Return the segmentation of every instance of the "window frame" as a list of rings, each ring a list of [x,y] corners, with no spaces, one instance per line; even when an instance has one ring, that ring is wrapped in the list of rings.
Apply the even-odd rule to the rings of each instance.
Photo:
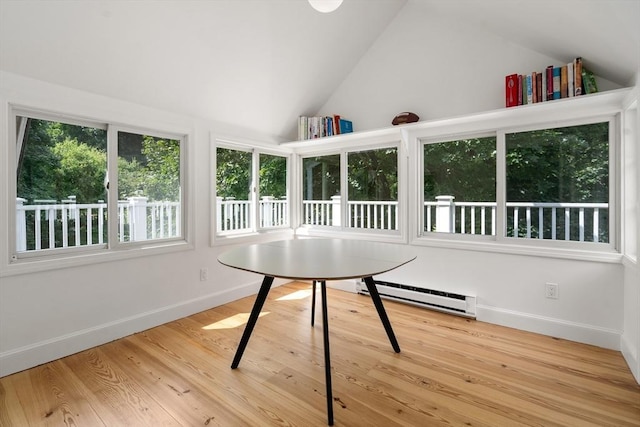
[[[496,141],[496,234],[499,234],[498,221],[499,212],[498,197],[498,158],[499,153],[498,146],[498,137],[495,131],[489,132],[465,133],[440,137],[433,137],[417,138],[418,145],[417,150],[417,175],[416,186],[419,197],[418,204],[419,211],[417,217],[417,234],[418,238],[451,240],[491,241],[496,241],[495,236],[490,234],[470,234],[454,233],[432,232],[425,231],[425,224],[423,210],[425,200],[424,193],[424,146],[428,144],[445,143],[449,143],[464,139],[468,139],[494,137]]]
[[[396,138],[382,137],[377,137],[372,140],[365,138],[346,147],[344,145],[332,147],[298,150],[296,159],[296,163],[301,167],[304,158],[338,155],[340,156],[340,210],[341,226],[317,226],[302,223],[303,219],[301,214],[297,215],[299,219],[295,225],[296,235],[323,237],[336,237],[358,239],[371,239],[384,242],[407,243],[408,239],[407,197],[408,169],[408,161],[407,146],[404,140]],[[385,149],[386,148],[395,148],[397,155],[397,208],[398,228],[394,230],[347,227],[348,212],[347,208],[348,200],[348,153]],[[298,211],[302,213],[303,190],[302,186],[303,170],[295,176],[299,186],[297,193],[298,200],[296,204]]]
[[[264,238],[282,235],[288,237],[293,236],[292,224],[294,219],[295,212],[292,206],[291,198],[293,193],[292,188],[292,153],[287,150],[253,141],[243,141],[218,137],[212,137],[211,146],[211,214],[210,218],[211,246],[255,241]],[[250,213],[251,227],[247,229],[238,230],[218,231],[217,192],[217,148],[241,151],[251,153],[252,157]],[[286,161],[287,208],[288,224],[270,227],[260,227],[259,206],[260,197],[259,190],[259,180],[260,154],[284,157]]]
[[[6,177],[8,184],[6,193],[5,208],[8,241],[2,252],[6,253],[0,262],[0,276],[6,276],[83,265],[100,262],[193,249],[193,211],[189,194],[192,187],[188,165],[190,161],[189,145],[193,135],[193,129],[173,127],[163,128],[154,124],[130,125],[96,116],[84,116],[63,111],[54,111],[17,103],[7,102],[3,120],[7,120],[7,143]],[[17,252],[16,231],[17,224],[16,213],[17,183],[17,130],[16,121],[19,116],[81,126],[88,126],[107,130],[107,172],[110,183],[117,182],[117,153],[112,146],[117,147],[117,140],[112,137],[111,133],[118,130],[180,140],[181,237],[120,243],[113,233],[117,233],[117,183],[107,194],[107,215],[108,239],[106,243],[98,245],[47,249],[37,251]],[[111,209],[116,210],[116,215],[112,214]]]
[[[412,210],[415,220],[415,231],[412,243],[420,245],[465,249],[476,249],[496,252],[521,253],[529,255],[558,256],[579,259],[593,259],[607,261],[619,255],[620,227],[619,205],[620,201],[619,151],[620,147],[620,110],[615,111],[570,118],[563,120],[544,120],[525,122],[513,126],[487,125],[475,132],[446,133],[446,137],[435,134],[422,137],[417,133],[413,139],[416,153],[421,153],[424,141],[434,142],[447,140],[452,141],[465,138],[485,136],[493,132],[496,138],[496,236],[482,236],[447,233],[424,233],[421,207],[424,199],[423,178],[423,165],[420,155],[416,155],[414,185],[419,192],[420,200]],[[609,243],[602,243],[511,237],[506,237],[506,134],[592,124],[609,122]]]

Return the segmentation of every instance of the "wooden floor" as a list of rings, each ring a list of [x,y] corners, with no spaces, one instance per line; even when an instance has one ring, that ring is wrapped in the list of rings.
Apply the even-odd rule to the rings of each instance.
[[[242,317],[252,309],[253,297],[240,300],[56,361],[0,379],[0,426],[326,426],[326,411],[321,310],[318,306],[315,328],[310,326],[310,284],[296,283],[273,289],[238,369],[229,368],[243,328]],[[403,352],[394,354],[369,297],[328,289],[335,426],[640,426],[640,391],[620,353],[385,301],[386,307]]]

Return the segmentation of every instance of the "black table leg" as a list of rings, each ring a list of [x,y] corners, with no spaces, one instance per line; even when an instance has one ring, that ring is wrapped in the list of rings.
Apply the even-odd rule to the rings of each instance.
[[[381,299],[374,282],[373,278],[371,276],[363,278],[364,280],[372,300],[385,329],[391,344],[395,352],[398,353],[400,352],[400,348],[387,315],[385,310]]]
[[[255,301],[247,323],[233,361],[231,367],[233,369],[237,368],[239,364],[250,337],[258,318],[262,308],[266,300],[271,286],[275,278],[270,276],[265,276]]]
[[[331,372],[330,359],[329,336],[328,322],[327,305],[326,285],[326,281],[320,281],[321,286],[322,302],[323,329],[324,343],[325,373],[327,403],[328,425],[332,426],[334,422],[333,415],[333,399],[332,395]]]
[[[316,282],[317,281],[313,280],[312,293],[312,298],[311,317],[311,326],[314,326],[315,315],[316,295]]]

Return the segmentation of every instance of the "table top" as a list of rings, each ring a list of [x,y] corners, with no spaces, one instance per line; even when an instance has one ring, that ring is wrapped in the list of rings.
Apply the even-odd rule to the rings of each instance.
[[[358,240],[313,238],[276,241],[243,246],[224,252],[218,256],[218,261],[223,265],[268,276],[298,280],[336,280],[358,278],[376,275],[389,271],[414,260],[416,256],[409,246]]]

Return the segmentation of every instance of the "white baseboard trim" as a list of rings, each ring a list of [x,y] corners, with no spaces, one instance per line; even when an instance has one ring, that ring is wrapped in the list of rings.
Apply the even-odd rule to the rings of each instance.
[[[550,336],[620,351],[621,337],[621,331],[568,321],[562,319],[552,318],[495,307],[483,305],[477,305],[477,320]]]
[[[232,289],[228,289],[179,303],[93,327],[80,330],[64,335],[0,353],[0,377],[2,377],[52,361],[142,331],[251,295],[256,294],[261,284],[261,279]],[[274,283],[273,287],[281,285],[289,281],[277,279]]]
[[[623,334],[620,341],[621,341],[620,345],[622,354],[638,384],[640,384],[640,360],[637,352],[624,334]]]

